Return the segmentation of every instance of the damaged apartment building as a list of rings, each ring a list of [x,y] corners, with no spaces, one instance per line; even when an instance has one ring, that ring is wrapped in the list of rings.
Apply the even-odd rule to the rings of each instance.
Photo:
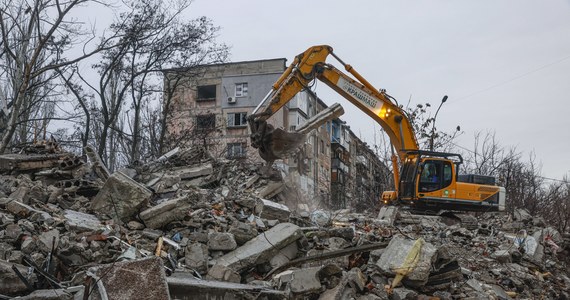
[[[255,163],[262,162],[255,148],[251,147],[249,137],[250,133],[247,123],[247,117],[271,89],[274,82],[279,78],[286,68],[286,58],[271,59],[207,65],[191,68],[178,68],[165,72],[165,101],[169,102],[168,117],[168,136],[173,145],[205,145],[212,155]],[[303,193],[303,198],[312,200],[312,206],[320,206],[324,205],[335,208],[357,207],[360,201],[363,207],[376,203],[388,182],[390,172],[371,149],[355,135],[344,121],[336,119],[310,132],[307,136],[304,144],[293,158],[275,162],[276,167],[288,174]],[[275,127],[292,131],[329,106],[308,89],[298,94],[267,121]]]

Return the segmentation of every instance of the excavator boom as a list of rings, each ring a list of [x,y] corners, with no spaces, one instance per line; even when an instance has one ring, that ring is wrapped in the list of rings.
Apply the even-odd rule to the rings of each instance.
[[[297,56],[274,84],[272,89],[255,109],[248,119],[251,131],[252,146],[259,149],[260,156],[269,162],[282,157],[296,148],[304,141],[304,135],[296,132],[292,133],[274,129],[266,120],[287,103],[299,92],[310,87],[313,80],[322,81],[381,125],[389,137],[394,151],[392,157],[395,191],[385,191],[381,198],[386,202],[399,201],[427,209],[431,209],[440,206],[460,210],[504,210],[505,197],[504,188],[491,184],[479,184],[475,182],[463,181],[458,174],[458,168],[462,161],[461,155],[420,150],[410,119],[396,101],[383,90],[377,90],[351,66],[343,62],[333,51],[332,47],[325,45],[311,47]],[[351,76],[347,75],[325,60],[330,56],[334,57]]]

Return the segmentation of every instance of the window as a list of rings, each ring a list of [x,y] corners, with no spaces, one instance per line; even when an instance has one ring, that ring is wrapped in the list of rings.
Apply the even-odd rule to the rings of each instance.
[[[420,177],[419,188],[420,192],[431,192],[440,189],[444,188],[450,185],[452,181],[452,167],[450,163],[438,160],[428,161],[423,164],[423,168]]]
[[[216,98],[216,85],[206,85],[202,86],[198,86],[197,89],[197,101],[202,101],[215,100]]]
[[[320,150],[322,151],[320,151],[323,155],[325,152],[325,148],[324,141],[322,140],[320,140],[321,148]]]
[[[228,113],[227,118],[227,127],[242,127],[247,125],[247,113],[243,112],[239,112],[241,113]]]
[[[248,95],[248,84],[246,83],[237,83],[235,86],[235,97],[244,97]]]
[[[208,115],[200,115],[196,117],[196,130],[203,130],[214,129],[215,127],[215,116],[214,114],[210,114]]]
[[[228,143],[227,146],[227,157],[230,158],[241,158],[246,157],[246,144],[244,143]]]

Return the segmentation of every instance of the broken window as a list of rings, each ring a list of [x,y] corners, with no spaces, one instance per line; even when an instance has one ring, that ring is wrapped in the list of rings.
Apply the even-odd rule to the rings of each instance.
[[[227,127],[242,127],[247,125],[247,113],[243,112],[239,112],[241,113],[228,113],[227,118]]]
[[[237,83],[235,86],[235,97],[244,97],[248,95],[248,84],[246,83]]]
[[[202,101],[215,100],[216,98],[216,85],[206,85],[202,86],[198,86],[197,89],[197,101]]]
[[[228,143],[227,146],[227,151],[228,149],[227,156],[229,158],[234,158],[232,159],[238,158],[242,158],[246,157],[246,144],[244,143]]]
[[[205,130],[214,129],[215,127],[215,116],[214,114],[210,114],[208,115],[200,115],[196,117],[196,130]]]

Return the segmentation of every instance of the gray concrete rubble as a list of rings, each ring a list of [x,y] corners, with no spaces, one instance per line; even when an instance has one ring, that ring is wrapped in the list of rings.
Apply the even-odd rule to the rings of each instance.
[[[281,249],[301,238],[302,234],[298,226],[290,223],[281,223],[267,231],[262,233],[255,238],[249,241],[242,246],[216,260],[216,264],[228,267],[238,272],[250,267],[267,262]]]
[[[264,199],[259,199],[255,207],[255,212],[261,217],[270,220],[278,220],[283,222],[287,222],[291,213],[290,209],[285,205],[268,200]]]
[[[91,209],[101,214],[110,216],[126,223],[131,217],[142,209],[147,204],[152,194],[146,187],[120,172],[118,172],[111,175],[106,181],[103,187],[91,202]]]
[[[5,162],[21,163],[21,169],[8,165],[0,169],[0,299],[33,299],[293,299],[446,299],[570,299],[570,232],[521,208],[508,208],[512,213],[469,213],[445,212],[435,215],[419,215],[403,208],[374,206],[362,213],[348,209],[332,210],[324,200],[318,209],[311,202],[302,203],[290,182],[283,179],[285,168],[265,170],[261,164],[218,158],[201,147],[175,149],[152,161],[111,173],[92,149],[87,152],[88,161],[51,145],[34,147],[34,154],[49,153],[58,155],[28,158],[25,151],[17,157],[3,157]]]

